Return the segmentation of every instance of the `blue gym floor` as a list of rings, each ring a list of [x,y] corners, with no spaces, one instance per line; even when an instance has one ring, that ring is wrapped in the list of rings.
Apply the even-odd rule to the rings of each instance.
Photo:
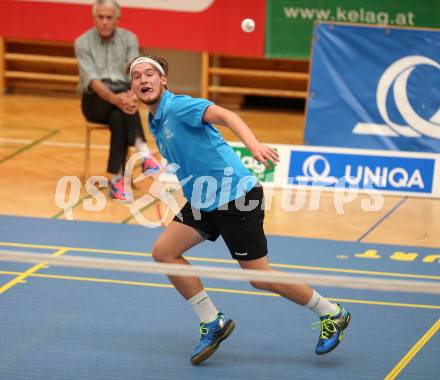
[[[317,356],[313,352],[320,330],[311,330],[310,324],[317,320],[313,313],[271,294],[256,291],[246,283],[210,280],[204,282],[218,308],[230,315],[237,323],[236,330],[209,361],[196,368],[190,364],[189,357],[198,340],[198,321],[192,311],[163,276],[52,267],[33,270],[34,265],[0,262],[0,379],[10,380],[41,379],[131,380],[138,379],[359,379],[439,379],[440,370],[440,296],[327,288],[316,289],[322,294],[335,301],[342,302],[352,314],[352,321],[340,346],[327,356]],[[440,278],[440,248],[435,249],[273,236],[269,236],[270,259],[278,269],[296,272],[365,276],[438,282]],[[140,226],[0,216],[0,249],[118,259],[151,261],[150,250],[161,229],[145,229]],[[222,241],[214,243],[206,242],[191,250],[187,255],[194,264],[235,267]],[[13,281],[22,273],[21,281]]]

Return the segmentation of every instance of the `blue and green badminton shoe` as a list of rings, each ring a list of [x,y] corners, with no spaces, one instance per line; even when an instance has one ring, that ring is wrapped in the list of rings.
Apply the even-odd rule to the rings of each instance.
[[[335,349],[342,340],[344,331],[347,327],[351,319],[350,313],[341,306],[342,305],[337,304],[338,310],[334,315],[327,314],[320,317],[320,321],[312,325],[314,327],[318,325],[318,327],[321,326],[321,332],[318,343],[315,350],[316,354],[320,355],[325,354]]]
[[[218,313],[217,318],[213,321],[208,323],[204,322],[200,322],[200,340],[192,354],[191,359],[192,364],[197,365],[209,358],[217,349],[222,341],[226,339],[231,334],[235,327],[235,322],[222,313]]]

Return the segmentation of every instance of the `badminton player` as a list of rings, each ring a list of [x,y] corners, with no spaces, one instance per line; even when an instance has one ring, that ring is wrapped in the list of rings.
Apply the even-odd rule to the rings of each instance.
[[[177,168],[176,174],[181,184],[187,202],[154,244],[153,257],[156,262],[190,265],[182,255],[187,250],[205,240],[215,241],[220,235],[224,240],[232,257],[245,269],[271,271],[268,258],[267,242],[263,227],[264,213],[262,188],[255,177],[248,171],[231,147],[227,144],[213,124],[226,126],[243,142],[255,158],[266,166],[276,165],[279,159],[276,151],[260,143],[245,123],[238,115],[207,100],[183,95],[175,95],[167,89],[168,63],[163,58],[144,56],[135,59],[129,67],[132,89],[139,100],[147,105],[149,126],[162,156]],[[191,362],[197,366],[213,354],[221,342],[232,333],[236,324],[227,314],[218,310],[204,288],[199,278],[175,276],[169,276],[171,282],[192,307],[200,320],[200,340],[191,356]],[[256,288],[273,292],[316,313],[320,320],[321,331],[315,351],[319,355],[333,350],[342,340],[344,330],[349,324],[350,314],[343,306],[329,302],[306,284],[287,285],[252,281],[251,285]]]

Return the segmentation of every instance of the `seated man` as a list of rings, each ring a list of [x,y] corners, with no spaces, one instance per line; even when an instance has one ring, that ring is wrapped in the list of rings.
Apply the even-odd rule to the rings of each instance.
[[[158,164],[151,155],[147,145],[138,110],[138,102],[136,97],[129,89],[129,79],[124,72],[126,64],[140,54],[137,37],[128,30],[117,27],[120,14],[120,5],[114,0],[96,0],[93,5],[92,12],[95,26],[77,38],[75,42],[75,53],[78,61],[80,77],[79,91],[82,96],[82,111],[86,119],[91,122],[108,124],[111,133],[110,148],[107,170],[111,176],[110,197],[123,201],[127,200],[127,195],[124,190],[123,170],[129,145],[134,145],[138,151],[145,154],[142,166],[143,171],[153,171],[159,169]]]

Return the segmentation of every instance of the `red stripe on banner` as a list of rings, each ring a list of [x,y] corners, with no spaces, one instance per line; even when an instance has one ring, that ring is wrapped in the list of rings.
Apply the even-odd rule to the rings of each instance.
[[[216,0],[210,7],[203,11],[195,13],[131,8],[123,8],[120,26],[129,29],[138,35],[141,46],[146,47],[171,49],[254,56],[263,56],[264,52],[265,19],[266,15],[266,0]],[[72,41],[86,30],[92,26],[91,5],[86,5],[37,2],[31,2],[12,0],[5,0],[0,2],[0,32],[1,36],[28,39],[64,41]],[[241,21],[245,18],[252,18],[256,23],[256,30],[251,33],[246,33],[241,30]]]

